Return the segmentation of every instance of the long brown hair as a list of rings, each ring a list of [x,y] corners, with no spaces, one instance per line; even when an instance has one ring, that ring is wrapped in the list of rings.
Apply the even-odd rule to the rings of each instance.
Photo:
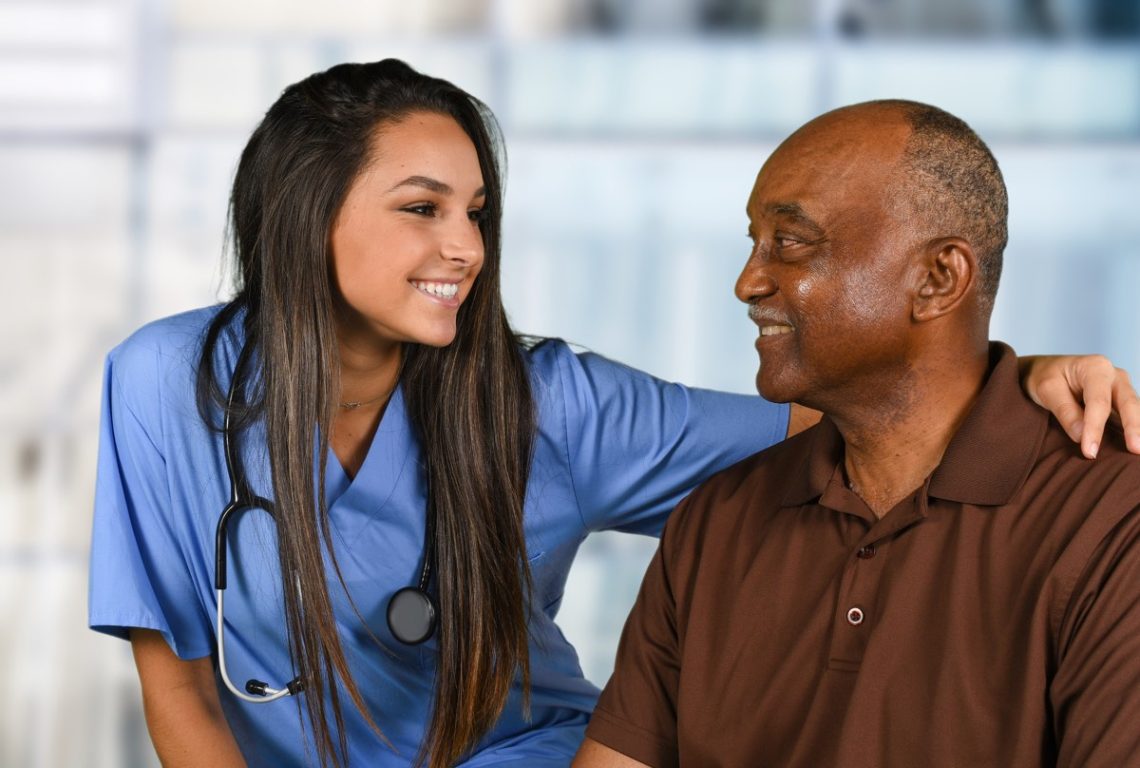
[[[249,382],[236,424],[264,420],[276,511],[282,583],[300,585],[284,592],[289,649],[305,684],[304,705],[321,766],[346,764],[348,755],[339,687],[382,738],[351,674],[335,625],[323,554],[328,553],[341,586],[324,495],[313,493],[313,445],[317,445],[318,488],[324,488],[329,435],[340,390],[330,243],[332,227],[350,185],[369,161],[371,141],[379,127],[415,112],[433,112],[453,117],[475,144],[487,192],[481,228],[485,252],[482,270],[458,315],[456,340],[445,348],[406,344],[401,375],[410,421],[420,441],[430,483],[427,512],[435,527],[434,569],[439,611],[439,648],[431,722],[416,762],[439,768],[459,760],[500,717],[516,673],[529,690],[528,619],[530,584],[523,526],[523,507],[535,427],[534,406],[519,342],[508,323],[500,295],[501,140],[494,118],[483,104],[451,83],[419,74],[399,60],[339,65],[288,87],[254,131],[240,158],[230,201],[230,226],[236,260],[236,294],[209,327],[198,367],[198,401],[202,417],[213,426],[224,401],[219,341],[240,318],[252,349],[250,370],[232,373]]]

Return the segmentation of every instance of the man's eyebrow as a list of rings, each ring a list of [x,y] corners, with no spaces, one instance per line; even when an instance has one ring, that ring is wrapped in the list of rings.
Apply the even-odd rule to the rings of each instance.
[[[409,186],[419,187],[438,194],[445,195],[450,195],[454,193],[453,189],[450,185],[432,178],[420,175],[413,175],[401,181],[387,191],[391,192],[402,187]],[[475,191],[473,197],[480,197],[486,195],[486,188],[483,186]]]
[[[769,214],[784,216],[793,220],[800,225],[811,230],[815,233],[822,235],[824,230],[816,221],[809,216],[799,204],[795,203],[772,203],[764,207]]]

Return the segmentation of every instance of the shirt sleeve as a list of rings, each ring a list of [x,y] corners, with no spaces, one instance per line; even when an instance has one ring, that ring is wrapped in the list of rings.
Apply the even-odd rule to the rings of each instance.
[[[209,655],[212,648],[212,632],[189,574],[173,519],[172,502],[166,477],[167,463],[162,451],[160,385],[156,350],[121,348],[107,357],[104,379],[90,561],[88,620],[91,629],[126,639],[130,628],[157,629],[178,656],[187,659]]]
[[[670,531],[669,526],[648,568],[637,599],[623,630],[612,675],[601,695],[586,732],[588,737],[627,756],[656,768],[674,768],[678,765],[677,724],[677,700],[681,662],[676,600],[670,577]]]
[[[1104,768],[1140,765],[1140,507],[1128,514],[1098,548],[1072,594],[1060,633],[1058,668],[1051,685],[1050,696],[1059,751],[1057,765],[1063,768]]]
[[[695,487],[713,474],[785,438],[790,407],[769,402],[757,396],[703,390],[665,381],[594,354],[574,354],[562,344],[565,353],[558,356],[566,412],[567,446],[573,483],[584,524],[588,530],[616,529],[658,536],[671,509]]]

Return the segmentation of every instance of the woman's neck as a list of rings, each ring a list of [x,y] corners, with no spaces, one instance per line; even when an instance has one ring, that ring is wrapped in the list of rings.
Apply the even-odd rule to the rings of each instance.
[[[363,464],[374,436],[391,396],[397,385],[402,357],[402,345],[396,342],[343,334],[339,340],[340,366],[340,388],[330,438],[331,447],[349,477],[354,477]]]

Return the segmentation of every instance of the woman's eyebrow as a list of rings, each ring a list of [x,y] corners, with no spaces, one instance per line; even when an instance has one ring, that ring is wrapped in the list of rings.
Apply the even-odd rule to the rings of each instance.
[[[420,187],[432,192],[445,195],[451,195],[454,191],[450,185],[432,178],[420,175],[413,175],[399,182],[388,190],[388,193],[405,186],[411,186]]]
[[[420,175],[413,175],[399,182],[387,191],[391,192],[402,187],[409,186],[419,187],[438,194],[445,195],[451,195],[455,192],[451,186],[441,181],[428,177]],[[475,191],[472,197],[480,197],[486,195],[486,187],[482,186]]]

